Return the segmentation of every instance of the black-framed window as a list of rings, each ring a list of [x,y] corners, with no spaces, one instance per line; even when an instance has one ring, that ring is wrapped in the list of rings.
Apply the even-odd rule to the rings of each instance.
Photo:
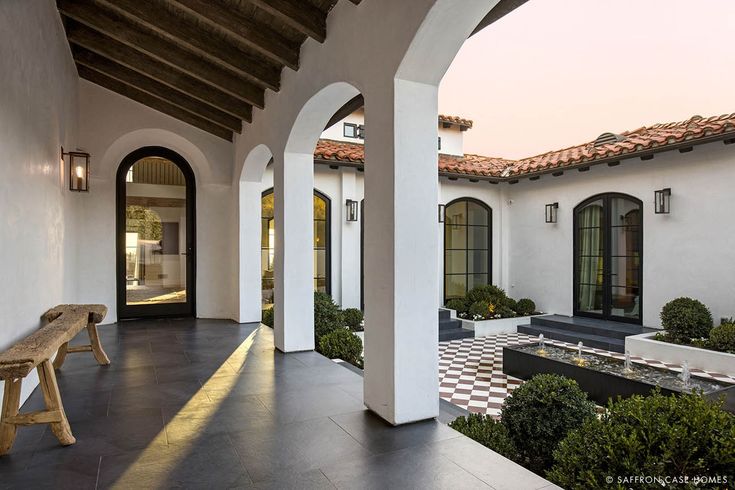
[[[313,241],[314,281],[314,290],[322,292],[331,293],[331,276],[330,272],[331,254],[331,200],[321,192],[314,190],[313,205],[313,216],[314,236]],[[273,304],[274,278],[275,230],[273,188],[263,192],[261,203],[261,250],[262,300],[265,305]]]
[[[343,128],[343,135],[344,137],[353,138],[358,138],[358,127],[356,124],[350,123],[344,123]]]
[[[447,204],[445,208],[444,249],[444,296],[445,302],[453,298],[463,297],[471,289],[476,286],[490,284],[492,280],[492,259],[491,255],[492,211],[490,207],[478,200],[470,198],[460,198]]]
[[[361,125],[358,126],[357,134],[357,138],[361,139],[365,139],[365,126],[361,124]]]

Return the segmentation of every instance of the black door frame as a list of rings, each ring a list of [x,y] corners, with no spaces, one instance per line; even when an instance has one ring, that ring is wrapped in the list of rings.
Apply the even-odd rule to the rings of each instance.
[[[157,317],[196,317],[196,186],[195,177],[190,165],[181,155],[167,148],[158,146],[146,146],[132,152],[123,159],[118,169],[116,179],[116,274],[118,319]],[[126,177],[129,170],[135,163],[146,157],[162,157],[174,163],[183,173],[186,181],[186,213],[187,217],[186,230],[186,302],[151,305],[126,305],[125,251],[126,213]]]
[[[625,323],[642,325],[643,313],[643,245],[644,221],[643,204],[641,200],[633,196],[623,193],[612,192],[598,194],[587,198],[576,206],[573,211],[573,315]],[[638,244],[639,259],[638,276],[638,318],[611,315],[612,303],[612,283],[611,258],[612,242],[611,223],[612,211],[611,200],[615,198],[621,198],[637,204],[640,214],[640,226]],[[603,313],[599,314],[579,310],[579,304],[580,279],[579,274],[579,251],[580,241],[578,225],[579,212],[589,204],[598,200],[602,200],[603,210],[601,222],[603,251]]]
[[[487,273],[487,285],[493,284],[492,276],[493,272],[493,259],[492,255],[493,247],[493,209],[489,205],[478,199],[471,197],[461,197],[448,202],[445,206],[444,210],[459,202],[474,203],[480,206],[486,210],[488,214],[487,237],[487,252],[488,256]],[[447,224],[445,215],[445,220],[442,227],[443,237],[442,261],[443,265],[442,288],[443,304],[446,304],[448,300],[446,292],[447,272],[447,227],[452,226]],[[472,250],[468,248],[469,240],[469,229],[473,226],[481,226],[465,224],[460,226],[465,226],[466,231],[465,242],[465,275],[467,280],[472,273],[469,272],[469,252]],[[465,283],[465,296],[470,290],[466,281]],[[469,212],[467,217],[469,220]]]

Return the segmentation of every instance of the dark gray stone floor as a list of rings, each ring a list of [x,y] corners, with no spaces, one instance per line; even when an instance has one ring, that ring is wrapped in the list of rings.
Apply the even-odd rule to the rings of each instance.
[[[10,455],[0,457],[0,488],[26,489],[159,488],[452,488],[536,489],[550,486],[548,482],[496,454],[435,420],[393,428],[366,410],[362,402],[362,377],[314,352],[283,354],[274,350],[272,329],[254,324],[240,325],[223,320],[165,320],[127,322],[99,327],[103,344],[113,364],[99,367],[90,354],[71,354],[58,374],[60,390],[77,444],[62,448],[47,426],[22,427]],[[37,389],[23,406],[23,411],[43,409],[42,395]]]

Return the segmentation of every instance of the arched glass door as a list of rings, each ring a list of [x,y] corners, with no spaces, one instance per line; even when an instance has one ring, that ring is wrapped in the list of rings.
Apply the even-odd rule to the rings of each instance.
[[[117,225],[118,317],[125,318],[160,316],[193,316],[195,312],[195,232],[195,186],[193,173],[187,162],[177,153],[162,147],[144,147],[128,155],[119,166],[117,178]]]
[[[464,297],[466,293],[474,287],[491,283],[491,238],[492,212],[490,208],[480,201],[469,198],[463,198],[450,202],[445,208],[444,247],[444,292],[445,302],[450,299]]]
[[[314,189],[313,206],[313,215],[314,237],[313,249],[314,271],[314,290],[320,292],[331,293],[330,254],[331,236],[330,201],[327,196]],[[270,307],[274,300],[274,267],[275,245],[274,198],[273,188],[263,192],[261,203],[261,263],[262,285],[262,302],[265,307]]]
[[[642,204],[640,200],[621,194],[603,194],[588,199],[574,209],[574,245],[575,249],[574,292],[575,301],[574,314],[633,323],[641,323],[642,275]]]

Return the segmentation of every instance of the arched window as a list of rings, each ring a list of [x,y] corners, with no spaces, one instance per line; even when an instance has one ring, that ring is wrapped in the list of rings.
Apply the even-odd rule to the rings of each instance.
[[[642,202],[636,198],[622,194],[610,193],[593,196],[580,204],[574,209],[574,280],[574,314],[635,323],[641,323],[642,267]]]
[[[490,284],[492,279],[491,270],[491,245],[492,209],[480,201],[470,198],[463,198],[452,201],[445,206],[444,251],[444,298],[446,303],[449,299],[463,297],[469,290],[478,285]]]
[[[331,202],[327,196],[315,190],[313,200],[313,215],[314,237],[313,249],[314,263],[314,291],[331,293],[330,275],[330,248],[331,244],[330,230],[331,226],[330,213]],[[269,305],[273,303],[274,278],[273,273],[275,247],[274,197],[272,188],[263,193],[261,204],[261,262],[262,284],[262,300],[264,305]]]

